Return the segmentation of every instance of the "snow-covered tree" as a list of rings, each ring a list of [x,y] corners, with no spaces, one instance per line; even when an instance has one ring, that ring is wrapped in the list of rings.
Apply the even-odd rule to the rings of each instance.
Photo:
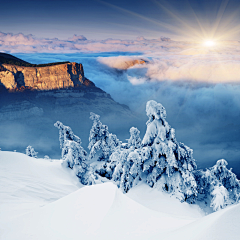
[[[217,161],[217,163],[212,167],[205,170],[207,171],[199,170],[195,171],[195,178],[197,182],[198,194],[198,198],[197,196],[198,201],[202,202],[204,201],[206,205],[210,205],[214,211],[216,211],[225,207],[228,205],[235,203],[239,201],[240,191],[240,185],[239,181],[236,176],[231,170],[227,169],[228,164],[226,160],[222,159]]]
[[[196,169],[196,163],[192,156],[193,151],[182,143],[177,143],[175,136],[175,130],[169,125],[165,119],[166,117],[166,113],[165,109],[161,104],[152,100],[147,102],[146,108],[146,112],[149,119],[147,122],[147,130],[142,142],[143,147],[141,153],[143,164],[143,170],[146,175],[146,180],[150,187],[156,187],[175,195],[182,201],[194,202],[197,194],[197,185],[193,174],[193,170]]]
[[[210,169],[212,175],[214,175],[221,185],[225,187],[227,189],[229,196],[229,200],[233,203],[238,201],[240,194],[240,183],[236,176],[232,171],[232,169],[227,169],[227,165],[228,165],[227,161],[223,159],[219,160],[218,160],[216,164],[211,168]]]
[[[60,145],[60,149],[62,149],[62,159],[64,158],[64,154],[63,149],[64,151],[64,146],[67,140],[71,140],[80,144],[81,146],[81,139],[73,133],[72,129],[68,126],[63,125],[63,123],[59,121],[58,121],[53,125],[59,129],[59,137]]]
[[[29,145],[26,149],[26,154],[27,156],[37,158],[37,156],[38,152],[35,152],[34,148],[33,147]]]
[[[135,149],[119,149],[113,153],[110,157],[110,162],[105,165],[105,168],[111,178],[117,185],[122,191],[124,193],[128,192],[130,189],[138,184],[138,182],[142,180],[142,175],[141,158],[139,150]]]
[[[90,176],[89,168],[86,162],[87,160],[87,153],[81,145],[81,139],[73,133],[72,129],[68,126],[63,125],[62,123],[58,121],[53,125],[59,129],[59,135],[60,147],[62,150],[62,155],[63,165],[70,168],[74,170],[75,174],[79,177],[81,183],[87,185],[92,184],[93,180]]]
[[[127,192],[141,180],[141,175],[142,171],[140,151],[139,149],[141,146],[141,140],[139,136],[140,132],[137,128],[132,127],[130,130],[130,139],[128,139],[128,143],[115,145],[114,150],[107,161],[101,165],[96,170],[97,173],[103,177],[105,177],[115,182],[120,189],[121,189],[123,193]]]
[[[79,143],[71,140],[66,140],[63,151],[64,156],[63,159],[63,163],[68,167],[73,169],[75,173],[79,178],[81,183],[85,185],[91,185],[94,180],[90,177],[91,174],[89,170],[89,167],[86,162],[87,160],[87,153]]]
[[[90,115],[90,119],[93,120],[93,125],[90,131],[89,142],[88,148],[90,149],[89,159],[93,161],[95,160],[100,161],[107,161],[112,152],[114,151],[117,146],[119,146],[120,142],[117,138],[116,135],[109,133],[108,128],[107,126],[102,124],[100,120],[100,116],[96,114],[91,112]]]

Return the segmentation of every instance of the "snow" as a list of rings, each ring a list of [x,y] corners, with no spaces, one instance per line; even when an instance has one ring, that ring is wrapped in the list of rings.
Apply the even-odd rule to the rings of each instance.
[[[103,239],[108,240],[133,239],[162,239],[169,240],[173,239],[196,240],[224,240],[228,239],[235,240],[239,239],[240,229],[240,205],[233,205],[206,216],[198,206],[179,202],[175,197],[151,188],[143,183],[131,189],[128,193],[124,194],[111,182],[89,186],[82,186],[72,171],[63,167],[60,160],[37,159],[15,152],[0,152],[0,240],[44,240],[48,239],[55,240],[81,239],[86,240]]]
[[[236,205],[230,206],[225,209],[213,213],[178,230],[170,234],[164,239],[169,240],[179,239],[190,240],[227,240],[225,239],[237,240],[239,239],[240,227],[240,223],[239,219],[240,213],[240,205],[238,204]]]
[[[0,212],[1,210],[0,219],[0,230],[2,224],[11,220],[16,217],[43,206],[79,189],[80,184],[72,171],[62,167],[59,160],[53,160],[51,163],[49,160],[32,158],[20,153],[0,151]]]

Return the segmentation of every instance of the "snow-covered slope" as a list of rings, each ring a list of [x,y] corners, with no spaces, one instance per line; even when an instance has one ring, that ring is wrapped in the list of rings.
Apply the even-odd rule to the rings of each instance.
[[[240,204],[230,206],[225,209],[219,211],[211,214],[200,219],[180,229],[169,234],[163,239],[166,240],[184,239],[185,240],[228,240],[226,239],[236,240],[240,239],[240,223],[239,219],[240,215]]]
[[[52,161],[41,159],[30,158],[23,154],[0,151],[0,240],[7,240],[44,240],[48,239],[55,240],[81,239],[85,240],[118,239],[185,239],[194,239],[198,240],[203,239],[232,240],[239,239],[240,230],[240,224],[238,220],[240,215],[240,205],[235,205],[207,216],[196,206],[181,203],[175,198],[142,184],[132,189],[126,194],[122,194],[113,183],[107,183],[83,187],[78,183],[78,179],[72,174],[71,170],[64,169],[59,160]]]
[[[45,205],[58,199],[74,191],[78,190],[80,185],[77,179],[69,169],[62,168],[60,161],[56,160],[51,162],[49,160],[32,158],[20,153],[0,151],[0,212],[1,210],[0,219],[0,230],[2,224],[18,216]]]

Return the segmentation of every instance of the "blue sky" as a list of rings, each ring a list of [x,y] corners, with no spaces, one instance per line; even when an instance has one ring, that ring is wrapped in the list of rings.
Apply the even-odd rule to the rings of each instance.
[[[10,0],[8,1],[1,1],[0,20],[0,31],[4,32],[32,34],[38,37],[51,38],[56,37],[62,39],[70,37],[74,34],[86,36],[89,39],[100,39],[113,38],[130,39],[139,36],[143,36],[151,38],[156,38],[161,36],[180,37],[189,38],[191,30],[190,28],[196,29],[201,32],[200,24],[207,32],[211,32],[213,28],[217,28],[216,32],[221,32],[239,24],[239,1],[237,0],[172,0],[165,1],[161,0],[107,0],[103,1],[99,0],[56,0],[24,0],[20,1],[16,0]],[[184,30],[189,33],[186,36]],[[233,39],[237,36],[231,36]]]

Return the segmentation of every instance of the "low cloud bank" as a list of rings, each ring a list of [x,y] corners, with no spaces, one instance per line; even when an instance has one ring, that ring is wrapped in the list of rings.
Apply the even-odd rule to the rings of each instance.
[[[211,56],[191,56],[191,57],[184,55],[165,55],[161,56],[153,56],[145,55],[136,57],[129,57],[121,56],[117,57],[99,58],[99,62],[104,64],[109,67],[118,69],[120,70],[125,68],[128,62],[138,59],[144,59],[147,63],[130,66],[127,71],[129,81],[135,85],[150,81],[153,82],[170,80],[171,81],[186,81],[204,83],[238,83],[240,79],[240,56],[228,55],[220,56],[209,55]]]
[[[20,33],[17,34],[0,32],[0,51],[4,52],[13,53],[71,53],[80,52],[84,53],[95,52],[141,52],[156,55],[169,53],[168,54],[190,55],[229,54],[233,54],[235,55],[240,53],[240,41],[223,41],[216,44],[216,47],[209,48],[205,46],[200,42],[192,41],[175,41],[165,37],[161,37],[156,39],[147,39],[143,37],[139,37],[131,40],[111,39],[99,40],[91,40],[82,35],[75,34],[71,37],[65,39],[51,38],[38,38],[31,34],[27,35]]]
[[[25,35],[21,33],[16,34],[10,33],[6,33],[0,32],[0,51],[11,53],[17,53],[21,52],[30,53],[42,52],[47,53],[57,53],[92,52],[103,52],[116,51],[130,52],[143,51],[151,51],[153,45],[155,49],[162,50],[164,46],[165,48],[173,46],[177,44],[172,41],[166,41],[165,38],[161,38],[152,40],[147,40],[144,38],[138,38],[134,40],[106,39],[107,40],[88,40],[85,36],[81,35],[75,35],[65,40],[61,40],[57,38],[47,39],[49,38],[37,38],[32,35]]]

